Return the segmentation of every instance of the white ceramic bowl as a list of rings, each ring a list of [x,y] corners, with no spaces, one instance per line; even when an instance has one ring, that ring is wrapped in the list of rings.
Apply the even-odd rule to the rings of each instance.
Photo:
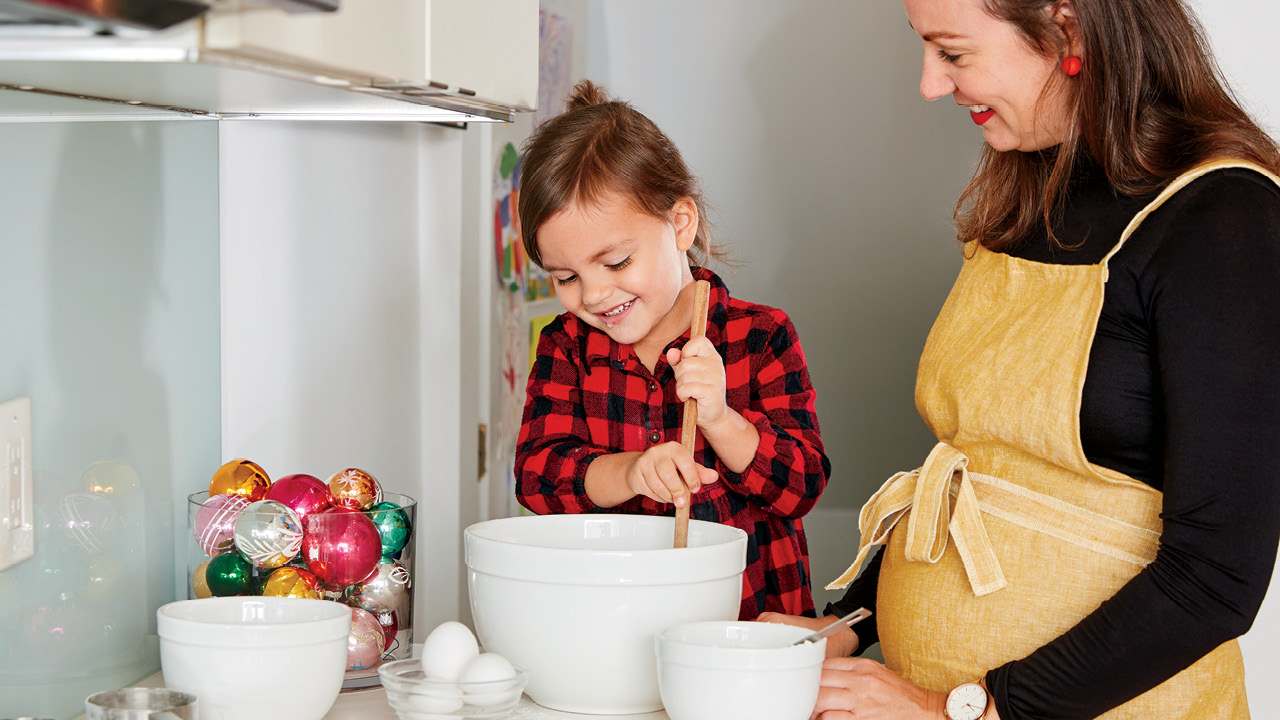
[[[672,627],[658,634],[654,642],[662,701],[671,720],[707,720],[711,718],[733,718],[737,720],[808,720],[816,703],[826,644],[826,639],[789,648],[791,643],[809,634],[810,630],[793,626],[758,622],[699,622]]]
[[[527,670],[515,666],[516,675],[508,679],[477,682],[455,682],[427,677],[423,671],[421,658],[410,658],[380,665],[378,671],[390,705],[400,720],[446,720],[450,718],[466,718],[470,720],[498,720],[509,717],[518,705],[529,676]]]
[[[161,606],[157,612],[162,671],[166,687],[197,695],[202,720],[321,720],[339,694],[344,677],[351,620],[350,608],[337,602],[311,599],[245,596],[180,601]]]
[[[710,522],[690,521],[688,548],[673,550],[674,518],[624,515],[552,515],[508,518],[474,524],[463,532],[471,608],[480,644],[530,671],[527,694],[541,706],[562,711],[589,714],[642,714],[662,709],[652,647],[654,635],[672,625],[701,620],[731,620],[738,617],[746,555],[746,534],[740,529]]]

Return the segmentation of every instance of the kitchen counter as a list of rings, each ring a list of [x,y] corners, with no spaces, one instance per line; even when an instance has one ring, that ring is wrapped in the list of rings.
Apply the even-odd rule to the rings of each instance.
[[[380,687],[342,692],[328,713],[324,716],[324,720],[397,720],[386,699],[385,691]],[[669,720],[667,714],[662,711],[641,715],[621,715],[599,716],[566,713],[545,708],[536,704],[526,695],[509,719],[514,720],[584,720],[588,718],[607,718],[611,720]],[[155,673],[137,684],[138,687],[164,687],[162,673]]]

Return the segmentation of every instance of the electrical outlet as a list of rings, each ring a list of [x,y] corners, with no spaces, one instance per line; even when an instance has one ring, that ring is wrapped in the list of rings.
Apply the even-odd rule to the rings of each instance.
[[[31,404],[29,398],[22,397],[0,404],[0,468],[3,472],[0,478],[0,571],[31,557],[34,552],[34,539],[31,441]]]

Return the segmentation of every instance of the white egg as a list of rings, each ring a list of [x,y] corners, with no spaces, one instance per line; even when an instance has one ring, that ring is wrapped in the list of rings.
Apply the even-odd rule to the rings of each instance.
[[[440,680],[457,681],[466,665],[479,655],[478,644],[470,629],[461,623],[454,621],[447,621],[439,625],[429,634],[424,642],[421,658],[422,668],[427,677]]]
[[[518,701],[521,689],[510,687],[509,683],[504,686],[502,682],[516,677],[517,671],[506,658],[496,653],[482,653],[468,663],[459,677],[459,681],[468,702],[480,706],[491,706],[506,702]],[[495,685],[487,685],[479,687],[468,687],[473,683],[499,683]]]

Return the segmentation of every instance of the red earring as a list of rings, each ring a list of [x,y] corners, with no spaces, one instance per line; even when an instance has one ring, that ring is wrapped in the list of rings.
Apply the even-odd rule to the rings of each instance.
[[[1062,63],[1062,69],[1065,74],[1073,77],[1079,74],[1082,69],[1082,60],[1076,56],[1067,56]]]

